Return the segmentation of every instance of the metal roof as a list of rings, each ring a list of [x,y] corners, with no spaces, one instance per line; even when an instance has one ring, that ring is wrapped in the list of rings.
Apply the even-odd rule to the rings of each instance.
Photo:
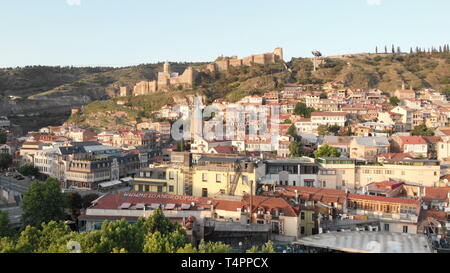
[[[432,253],[432,249],[428,242],[427,237],[423,235],[401,233],[379,232],[338,232],[326,233],[305,237],[293,243],[295,244],[312,247],[337,250],[340,251],[354,253]]]

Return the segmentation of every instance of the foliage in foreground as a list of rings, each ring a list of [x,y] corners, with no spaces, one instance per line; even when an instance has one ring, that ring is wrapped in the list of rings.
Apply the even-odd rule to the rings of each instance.
[[[29,225],[25,229],[15,236],[4,237],[0,238],[0,253],[69,253],[73,252],[78,253],[231,253],[231,246],[218,242],[206,242],[202,241],[197,249],[191,244],[185,232],[178,223],[172,223],[163,215],[162,211],[158,209],[150,218],[141,218],[134,224],[130,224],[124,219],[114,222],[104,222],[100,230],[84,233],[80,233],[72,232],[69,227],[62,222],[51,221],[47,223],[43,223],[40,227],[36,227]]]

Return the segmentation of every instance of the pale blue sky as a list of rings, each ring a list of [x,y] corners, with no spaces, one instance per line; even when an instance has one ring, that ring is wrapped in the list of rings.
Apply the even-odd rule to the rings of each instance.
[[[255,53],[269,52],[279,46],[284,48],[286,61],[292,57],[309,56],[312,49],[317,49],[328,55],[374,51],[375,46],[396,44],[406,51],[412,46],[434,46],[450,42],[450,0],[302,0],[228,0],[224,1],[210,0],[125,0],[0,0],[0,67],[31,65],[39,64],[48,65],[103,66],[107,65],[120,66],[161,61],[211,61],[221,54],[228,56],[235,55],[242,57]]]

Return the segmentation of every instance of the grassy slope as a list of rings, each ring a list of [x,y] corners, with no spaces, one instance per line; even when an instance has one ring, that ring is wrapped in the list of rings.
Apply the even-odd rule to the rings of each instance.
[[[191,94],[203,95],[208,102],[221,98],[236,101],[247,95],[262,94],[266,91],[279,88],[286,83],[323,83],[335,80],[342,80],[350,87],[379,88],[385,91],[393,91],[401,87],[403,81],[414,88],[432,87],[439,90],[450,87],[450,53],[437,53],[432,55],[424,54],[400,55],[353,55],[340,58],[327,59],[317,72],[313,72],[312,59],[295,58],[287,64],[288,70],[284,64],[280,63],[265,66],[257,65],[250,67],[233,68],[223,73],[213,73],[199,72],[194,90],[188,91],[173,91],[166,93],[160,93],[137,97],[119,98],[126,101],[126,108],[132,112],[117,109],[113,105],[117,98],[105,103],[94,103],[85,107],[83,114],[71,117],[69,121],[82,124],[100,123],[106,127],[110,124],[127,124],[135,122],[137,118],[148,116],[163,105],[172,103],[178,99],[182,100]],[[48,67],[29,67],[17,69],[0,69],[0,96],[4,95],[33,96],[37,98],[54,97],[65,95],[73,96],[86,95],[97,100],[104,100],[116,94],[120,86],[131,86],[142,80],[153,80],[162,67],[162,63],[120,68],[70,68]],[[189,64],[198,67],[203,64],[178,63],[172,65],[172,70],[181,73]]]

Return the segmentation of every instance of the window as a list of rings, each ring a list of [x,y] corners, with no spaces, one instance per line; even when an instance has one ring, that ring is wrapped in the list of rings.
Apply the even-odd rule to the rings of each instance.
[[[174,192],[174,186],[169,186],[169,192]]]
[[[403,233],[408,233],[408,226],[403,226]]]
[[[301,212],[301,220],[305,220],[305,212]]]
[[[172,171],[170,171],[169,174],[169,180],[174,180],[175,178],[175,173]]]
[[[207,173],[203,173],[202,176],[202,180],[203,182],[207,182],[208,180],[208,174]]]
[[[220,174],[216,174],[216,183],[221,183],[222,181],[221,182],[222,178],[222,175]]]
[[[305,227],[301,227],[301,234],[304,235],[305,233]]]
[[[202,191],[202,197],[208,197],[208,189],[207,188],[203,188]]]
[[[244,184],[248,185],[248,176],[243,175],[242,178],[243,185]]]
[[[158,186],[157,192],[160,193],[164,192],[163,191],[163,187],[162,186]]]
[[[389,224],[385,224],[384,226],[384,230],[387,231],[389,231]]]

